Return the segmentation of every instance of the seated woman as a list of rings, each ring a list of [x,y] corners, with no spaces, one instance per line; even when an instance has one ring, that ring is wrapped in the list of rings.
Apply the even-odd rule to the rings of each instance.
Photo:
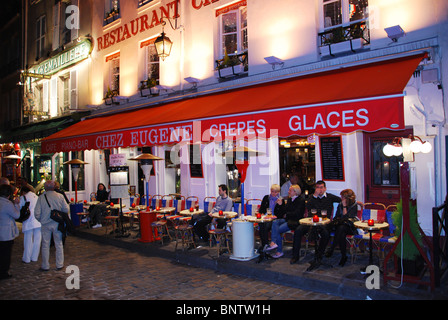
[[[336,245],[340,245],[339,246],[341,253],[341,258],[339,264],[340,266],[344,266],[347,260],[346,251],[346,235],[352,235],[357,234],[357,230],[353,222],[357,220],[357,205],[356,196],[354,192],[350,189],[345,189],[340,192],[341,198],[341,202],[338,207],[334,218],[330,225],[330,228],[335,230],[335,234],[333,243],[329,249],[326,253],[326,257],[331,257]]]
[[[107,209],[107,204],[105,203],[108,199],[109,197],[109,193],[106,189],[105,185],[103,183],[99,183],[97,187],[96,196],[96,201],[100,201],[100,204],[90,206],[89,211],[89,213],[90,219],[93,225],[92,228],[97,228],[102,227],[102,220],[103,216]]]
[[[303,218],[305,210],[305,204],[304,200],[300,197],[301,193],[301,189],[299,185],[295,184],[290,187],[288,193],[289,197],[286,201],[286,204],[282,205],[279,212],[283,212],[284,218],[274,220],[272,227],[271,242],[270,246],[267,250],[277,249],[277,252],[271,257],[275,258],[279,258],[283,256],[282,245],[282,234],[290,230],[294,230],[299,224],[299,220]]]
[[[259,213],[266,214],[269,208],[273,214],[275,218],[282,218],[277,215],[283,214],[283,212],[280,212],[281,206],[285,203],[279,196],[281,188],[278,184],[273,184],[270,189],[270,194],[263,197],[259,210]],[[261,223],[259,225],[259,232],[261,243],[261,248],[266,249],[269,245],[269,233],[272,228],[272,220],[267,222]]]

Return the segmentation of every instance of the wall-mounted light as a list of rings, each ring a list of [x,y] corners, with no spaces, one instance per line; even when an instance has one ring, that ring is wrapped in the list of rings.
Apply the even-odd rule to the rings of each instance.
[[[196,89],[198,84],[200,81],[199,79],[192,77],[187,77],[185,78],[184,79],[184,80],[191,84],[192,84],[192,89]]]
[[[392,142],[386,144],[383,148],[383,154],[388,157],[395,156],[399,156],[404,153],[408,153],[409,151],[413,153],[429,153],[432,149],[431,144],[427,141],[423,141],[420,137],[416,136],[410,135],[408,139],[406,139],[399,137],[394,138]],[[406,141],[404,140],[411,141],[410,143],[403,143]]]
[[[384,29],[388,36],[393,42],[397,42],[398,40],[398,38],[403,37],[405,34],[404,30],[398,25],[390,27]]]
[[[270,56],[263,59],[267,60],[265,61],[271,65],[273,70],[274,70],[277,65],[281,67],[285,66],[284,65],[284,61],[281,59],[274,56]]]
[[[156,39],[154,43],[158,57],[162,59],[163,60],[170,55],[171,50],[173,43],[165,34],[164,31],[164,27],[166,24],[165,18],[168,21],[170,25],[173,30],[177,30],[181,28],[185,28],[182,25],[178,27],[177,26],[177,18],[176,21],[176,26],[173,26],[169,17],[163,17],[161,20],[162,28],[162,32],[160,36]]]

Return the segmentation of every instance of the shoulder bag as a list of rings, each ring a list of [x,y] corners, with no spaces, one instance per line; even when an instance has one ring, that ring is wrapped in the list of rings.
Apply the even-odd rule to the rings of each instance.
[[[24,206],[21,207],[20,211],[20,215],[18,219],[16,219],[17,222],[21,222],[22,223],[27,220],[30,216],[30,208],[29,210],[30,202],[28,201],[26,201],[26,197],[24,195],[25,202]]]
[[[50,207],[51,211],[50,218],[56,222],[60,223],[65,221],[63,217],[64,213],[60,211],[55,209],[51,209],[51,207],[46,196],[46,194],[44,195],[48,205]]]

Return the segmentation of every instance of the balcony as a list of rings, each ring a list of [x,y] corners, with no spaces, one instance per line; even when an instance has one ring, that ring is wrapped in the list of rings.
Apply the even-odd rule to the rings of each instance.
[[[362,49],[367,45],[370,44],[370,36],[366,21],[362,21],[346,26],[342,26],[327,30],[318,34],[320,42],[320,51],[322,56],[331,56],[333,57],[337,54],[349,52],[354,53]]]

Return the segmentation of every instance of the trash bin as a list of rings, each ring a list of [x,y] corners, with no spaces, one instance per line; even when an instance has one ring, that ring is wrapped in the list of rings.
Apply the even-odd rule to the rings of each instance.
[[[248,261],[259,256],[255,253],[254,246],[254,227],[252,222],[240,220],[234,220],[232,223],[233,249],[233,253],[229,258],[233,260],[244,261]]]
[[[83,203],[70,203],[70,214],[71,220],[72,222],[75,227],[80,226],[80,219],[78,213],[83,212]]]
[[[154,242],[155,240],[153,234],[153,230],[151,224],[155,221],[157,220],[157,215],[155,211],[145,210],[147,211],[140,211],[139,215],[140,225],[140,230],[141,238],[138,239],[139,242]]]

